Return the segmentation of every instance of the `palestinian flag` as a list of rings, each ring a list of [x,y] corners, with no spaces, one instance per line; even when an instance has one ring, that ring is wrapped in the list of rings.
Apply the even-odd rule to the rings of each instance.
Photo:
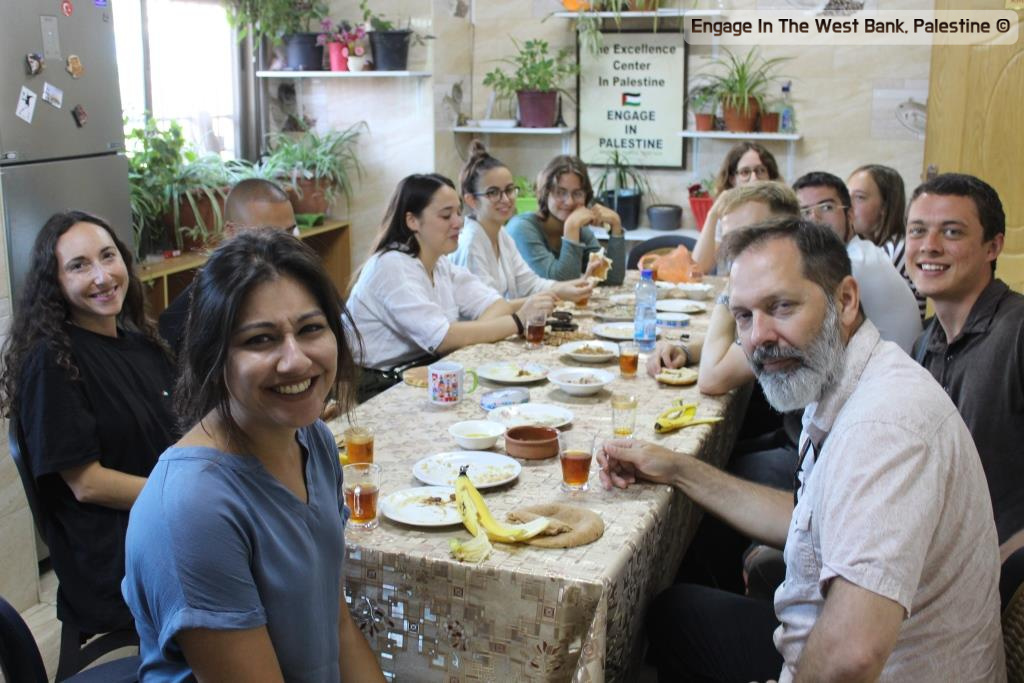
[[[621,102],[622,106],[626,106],[637,107],[641,106],[640,97],[640,93],[623,92],[621,96]]]

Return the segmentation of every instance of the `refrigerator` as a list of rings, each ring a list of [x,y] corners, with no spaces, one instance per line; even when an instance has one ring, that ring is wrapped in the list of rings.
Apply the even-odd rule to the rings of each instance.
[[[106,219],[121,239],[132,249],[130,197],[117,69],[111,0],[0,0],[0,216],[6,236],[7,264],[15,302],[29,265],[35,235],[52,214],[67,209],[81,209]]]

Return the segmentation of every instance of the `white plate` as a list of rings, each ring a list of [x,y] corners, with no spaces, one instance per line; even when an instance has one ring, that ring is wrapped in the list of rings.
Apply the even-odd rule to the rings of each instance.
[[[595,325],[592,330],[594,334],[610,339],[621,341],[633,341],[634,337],[634,323],[630,322],[612,322],[610,323],[603,323]]]
[[[617,375],[605,370],[594,368],[562,368],[552,372],[547,379],[566,393],[575,396],[584,396],[598,393],[602,388],[614,380]],[[585,380],[590,383],[582,383],[581,380]]]
[[[706,312],[707,307],[704,303],[687,299],[665,299],[657,301],[656,306],[657,311],[671,312],[689,314],[693,314]]]
[[[613,342],[598,340],[585,340],[565,343],[558,348],[559,353],[566,355],[575,360],[588,363],[596,363],[605,362],[618,356],[618,346]],[[584,346],[603,349],[606,352],[601,354],[593,353],[580,353],[579,350]]]
[[[455,525],[462,522],[453,499],[454,488],[447,486],[420,486],[393,492],[382,501],[381,512],[390,519],[409,525],[430,527]],[[433,498],[435,502],[427,502]],[[441,498],[441,503],[435,500]]]
[[[691,299],[698,299],[705,300],[710,298],[714,288],[710,284],[702,283],[680,283],[676,288],[685,296]]]
[[[677,287],[676,283],[666,281],[654,280],[655,284],[659,289],[670,290],[676,289]]]
[[[533,362],[521,363],[504,361],[484,364],[476,369],[477,375],[481,378],[496,382],[511,384],[519,384],[535,382],[545,379],[549,371],[549,367]],[[529,374],[523,375],[518,374],[524,371]]]
[[[524,425],[532,425],[559,428],[572,422],[574,415],[570,410],[554,405],[539,403],[528,403],[524,404],[500,407],[488,412],[488,420],[502,423],[509,427]]]
[[[611,303],[620,304],[635,304],[635,294],[631,293],[620,293],[618,294],[613,294],[608,298]]]
[[[417,461],[412,468],[414,476],[423,483],[434,486],[453,486],[462,466],[469,465],[467,474],[476,488],[487,488],[501,485],[515,480],[522,468],[517,461],[505,455],[481,451],[458,451],[435,454]]]

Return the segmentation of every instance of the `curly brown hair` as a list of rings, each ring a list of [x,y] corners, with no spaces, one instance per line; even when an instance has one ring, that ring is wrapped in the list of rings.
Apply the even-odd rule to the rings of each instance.
[[[768,180],[781,180],[776,159],[764,146],[754,142],[744,141],[733,146],[726,155],[715,179],[715,196],[734,187],[733,177],[736,173],[739,162],[743,155],[752,150],[758,153],[761,162],[768,171]]]
[[[104,229],[110,235],[124,262],[129,276],[125,299],[117,321],[119,327],[141,333],[156,345],[171,359],[173,354],[159,336],[155,325],[147,317],[142,283],[134,271],[132,252],[118,237],[106,220],[79,210],[70,210],[52,215],[38,234],[32,250],[31,266],[17,298],[9,336],[4,345],[0,362],[0,414],[10,418],[18,409],[18,386],[23,365],[31,351],[41,342],[54,352],[57,365],[66,371],[73,382],[81,377],[75,363],[70,340],[65,327],[71,311],[59,282],[56,246],[61,236],[77,223],[89,223]]]

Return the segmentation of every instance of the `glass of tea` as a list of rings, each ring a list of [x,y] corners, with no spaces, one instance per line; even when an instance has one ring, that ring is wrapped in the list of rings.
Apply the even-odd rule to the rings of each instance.
[[[635,429],[638,400],[636,395],[623,393],[613,393],[611,400],[613,434],[618,438],[631,438]]]
[[[596,442],[594,435],[570,432],[559,433],[559,455],[562,472],[562,490],[568,492],[580,492],[588,490],[588,483],[593,455]]]
[[[639,361],[639,350],[638,345],[634,342],[621,342],[619,345],[619,359],[620,375],[624,377],[635,377],[637,373]]]
[[[366,427],[354,425],[345,430],[344,435],[348,464],[369,463],[373,463],[374,457],[374,436],[372,431]]]
[[[378,525],[378,517],[377,510],[381,479],[381,465],[366,463],[345,465],[343,471],[345,503],[351,513],[347,524],[353,528],[364,529],[375,529]]]
[[[546,322],[546,314],[542,312],[534,312],[529,315],[526,321],[526,333],[527,347],[533,349],[540,348],[544,338]]]

